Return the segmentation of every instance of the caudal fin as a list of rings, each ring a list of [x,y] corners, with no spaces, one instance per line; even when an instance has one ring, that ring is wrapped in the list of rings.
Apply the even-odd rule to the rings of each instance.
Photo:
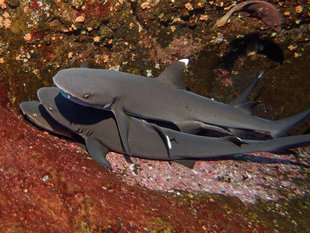
[[[277,130],[273,131],[271,131],[271,136],[274,138],[276,138],[284,136],[294,127],[306,119],[310,116],[310,109],[307,110],[294,116],[279,120],[274,122],[274,123],[276,126]]]
[[[298,147],[308,145],[310,144],[310,134],[304,134],[306,135],[301,135],[285,137],[269,140],[267,140],[263,142],[264,144],[265,150],[274,153],[283,153],[283,151],[287,151],[286,150]]]

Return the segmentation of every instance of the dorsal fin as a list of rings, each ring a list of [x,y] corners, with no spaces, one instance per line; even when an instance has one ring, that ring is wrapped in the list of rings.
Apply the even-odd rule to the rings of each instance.
[[[156,79],[157,80],[166,84],[174,88],[182,89],[186,89],[185,88],[182,78],[183,76],[183,72],[189,61],[188,59],[181,59],[168,66]]]
[[[235,105],[234,106],[240,110],[248,114],[252,114],[253,108],[259,103],[261,102],[259,101],[249,101],[251,102],[242,103]]]

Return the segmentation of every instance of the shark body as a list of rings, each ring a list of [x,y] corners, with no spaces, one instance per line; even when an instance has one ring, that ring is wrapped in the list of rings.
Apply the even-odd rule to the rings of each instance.
[[[167,137],[165,143],[153,124],[134,118],[130,118],[128,130],[128,144],[133,156],[142,158],[162,160],[173,160],[177,161],[202,159],[237,154],[263,151],[276,152],[286,149],[310,143],[310,135],[304,135],[274,139],[264,141],[254,140],[246,140],[241,144],[237,145],[237,139],[231,136],[220,138],[200,136],[185,133],[169,129],[161,128]],[[121,153],[126,153],[121,141],[116,120],[111,112],[83,106],[75,103],[63,97],[58,88],[53,87],[51,88],[42,88],[38,90],[38,95],[40,102],[34,101],[24,102],[20,104],[21,109],[26,116],[35,124],[52,132],[71,137],[69,132],[64,133],[63,127],[72,132],[84,138],[87,150],[94,160],[107,167],[111,168],[110,164],[106,159],[106,155],[109,151],[113,151]],[[169,154],[167,148],[167,143],[169,146]]]
[[[310,109],[298,115],[288,118],[276,121],[272,121],[260,118],[251,114],[252,109],[258,102],[237,103],[233,105],[221,103],[185,90],[184,85],[182,81],[183,71],[187,64],[188,60],[184,59],[174,63],[167,68],[156,78],[152,79],[139,76],[132,74],[109,70],[84,68],[73,68],[61,70],[54,76],[53,80],[55,85],[62,90],[64,96],[72,101],[82,105],[112,111],[115,117],[122,141],[123,146],[128,154],[131,154],[128,143],[129,116],[151,120],[164,121],[175,124],[182,132],[194,132],[200,129],[209,129],[222,132],[232,132],[231,129],[254,130],[269,132],[274,138],[284,136],[290,129],[310,115]]]

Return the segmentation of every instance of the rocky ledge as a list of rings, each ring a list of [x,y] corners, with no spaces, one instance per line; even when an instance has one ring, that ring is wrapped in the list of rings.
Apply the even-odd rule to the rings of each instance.
[[[257,109],[256,114],[269,119],[277,119],[298,113],[310,107],[309,82],[309,14],[306,1],[272,1],[284,17],[282,31],[276,34],[258,20],[235,14],[224,28],[213,28],[216,21],[234,5],[236,1],[168,1],[164,0],[144,1],[139,0],[75,1],[0,0],[0,138],[0,225],[3,232],[44,232],[298,232],[309,232],[310,181],[309,176],[309,147],[299,148],[294,152],[299,156],[262,153],[238,155],[233,158],[197,162],[193,170],[178,164],[133,158],[134,164],[128,164],[120,154],[110,153],[108,158],[113,167],[112,171],[98,165],[82,150],[74,144],[39,130],[23,119],[17,107],[20,102],[36,98],[36,91],[39,87],[52,85],[51,78],[59,69],[79,66],[81,62],[87,60],[94,67],[114,69],[154,77],[173,61],[180,58],[189,57],[191,62],[185,75],[184,80],[189,90],[228,103],[246,87],[260,71],[266,71],[260,85],[249,98],[263,101]],[[299,128],[298,134],[309,132],[309,121]]]

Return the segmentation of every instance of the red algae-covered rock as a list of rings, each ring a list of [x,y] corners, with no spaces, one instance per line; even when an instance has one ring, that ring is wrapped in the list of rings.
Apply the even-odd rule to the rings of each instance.
[[[0,102],[0,106],[6,106],[7,102],[8,104],[7,91],[8,87],[7,86],[5,83],[0,81],[0,97],[1,95]]]
[[[109,170],[97,164],[86,156],[84,152],[73,144],[39,131],[31,125],[25,122],[14,113],[1,107],[0,114],[0,220],[1,230],[5,232],[20,231],[35,232],[39,229],[43,232],[97,232],[101,231],[116,232],[147,232],[151,231],[184,232],[201,232],[217,229],[231,230],[236,229],[248,229],[243,232],[266,231],[265,226],[242,216],[237,217],[239,211],[235,206],[240,206],[240,201],[229,201],[215,212],[209,213],[215,204],[212,198],[204,198],[196,200],[193,196],[189,197],[183,196],[179,193],[175,196],[172,194],[147,190],[138,186],[129,186]],[[227,226],[226,222],[215,218],[216,215],[226,216],[229,211],[231,213],[224,219],[231,221],[231,225]],[[234,219],[243,219],[239,223]],[[249,224],[253,226],[248,230]]]
[[[141,188],[128,186],[107,169],[100,166],[93,161],[84,156],[82,151],[64,141],[40,132],[31,126],[26,124],[13,113],[0,107],[0,135],[1,139],[0,168],[0,222],[1,230],[5,232],[11,232],[17,229],[28,232],[39,229],[43,232],[82,232],[88,230],[98,231],[109,230],[115,232],[126,231],[150,231],[156,229],[168,229],[179,232],[187,229],[192,232],[200,232],[200,227],[196,218],[183,203],[165,195],[145,190]]]
[[[309,107],[309,63],[308,26],[304,20],[307,16],[306,1],[301,0],[290,3],[271,1],[285,16],[283,30],[276,35],[257,20],[235,17],[235,22],[215,30],[212,26],[235,1],[168,1],[164,0],[148,1],[139,0],[131,1],[116,0],[98,1],[46,1],[3,1],[0,16],[7,20],[0,29],[0,43],[2,51],[0,55],[0,106],[16,108],[21,101],[35,99],[38,87],[52,85],[51,77],[60,69],[79,66],[82,61],[89,61],[92,67],[115,69],[127,72],[155,77],[172,61],[186,57],[191,61],[184,79],[190,91],[228,103],[244,90],[258,71],[267,70],[258,88],[259,98],[264,104],[258,105],[260,116],[270,119],[277,119],[297,114]],[[229,159],[203,161],[197,162],[193,170],[174,163],[133,158],[134,164],[128,164],[120,154],[109,153],[108,158],[114,168],[110,172],[87,157],[87,153],[71,143],[42,132],[23,120],[19,114],[0,108],[0,231],[49,232],[140,232],[146,231],[161,232],[266,232],[270,231],[287,232],[309,232],[308,222],[310,217],[305,207],[310,206],[309,171],[306,166],[298,164],[292,155],[276,155],[269,153],[257,153]],[[236,57],[230,70],[223,70],[221,58],[225,56],[232,40],[254,32],[265,38],[271,38],[282,50],[285,59],[281,67],[268,57],[259,54],[260,44],[245,49],[245,54]],[[296,150],[303,164],[309,165],[309,146]]]
[[[254,189],[272,193],[275,186],[292,188],[292,176],[302,178],[297,167],[296,173],[288,173],[290,177],[281,176],[281,182],[272,175],[278,170],[283,170],[281,160],[285,166],[290,166],[283,158],[263,161],[248,158],[254,165],[248,166],[246,162],[236,161],[213,161],[199,162],[193,171],[175,164],[170,165],[166,162],[137,159],[133,159],[136,165],[129,165],[114,153],[110,153],[108,157],[114,169],[111,171],[99,165],[89,158],[84,151],[71,143],[40,131],[22,119],[17,114],[0,107],[0,211],[0,226],[3,231],[10,232],[17,229],[21,231],[35,231],[39,229],[45,232],[96,232],[100,231],[123,232],[161,231],[178,232],[204,232],[213,231],[222,232],[242,230],[244,232],[268,232],[268,226],[273,223],[261,216],[257,215],[255,209],[247,207],[236,198],[228,198],[235,195],[245,202],[252,202],[254,193],[264,200],[264,196]],[[290,200],[300,192],[306,193],[305,187],[294,185]],[[205,195],[194,195],[193,191],[199,191],[204,190]],[[211,195],[206,193],[221,193],[227,195],[227,199],[221,195]],[[256,170],[254,162],[262,163]],[[262,182],[270,188],[264,190]],[[274,161],[278,166],[267,165]],[[157,192],[151,190],[160,190],[168,192]],[[193,192],[180,192],[181,189]],[[263,225],[262,220],[268,221]],[[137,184],[148,188],[142,188]]]
[[[221,159],[201,161],[197,161],[193,169],[187,168],[179,164],[160,161],[154,161],[132,158],[134,164],[128,164],[121,155],[114,153],[107,156],[113,167],[115,172],[120,173],[126,182],[133,185],[138,184],[152,190],[158,190],[172,192],[177,192],[177,190],[183,190],[198,193],[204,192],[218,194],[222,194],[233,197],[237,197],[244,203],[254,203],[258,200],[274,201],[282,198],[286,198],[286,193],[290,191],[290,199],[308,191],[307,185],[298,185],[293,182],[297,179],[306,179],[307,175],[302,164],[297,164],[294,156],[290,155],[277,155],[270,153],[256,153],[245,155],[236,155],[234,159]],[[309,152],[304,151],[304,156],[309,157]]]
[[[35,232],[39,229],[43,232],[136,232],[162,231],[173,232],[202,232],[217,229],[233,230],[238,229],[248,229],[243,232],[266,231],[265,226],[239,214],[236,205],[240,207],[240,202],[231,200],[224,205],[215,202],[214,198],[201,198],[197,200],[192,196],[183,196],[178,192],[176,196],[172,194],[147,190],[138,186],[129,186],[109,170],[97,164],[86,156],[84,152],[73,144],[49,135],[38,130],[7,109],[0,107],[0,222],[1,230],[5,232],[20,231]],[[216,215],[227,216],[224,221],[215,218]],[[210,213],[214,205],[223,206]],[[231,222],[231,226],[226,224],[226,220]],[[249,223],[252,227],[248,228]]]

